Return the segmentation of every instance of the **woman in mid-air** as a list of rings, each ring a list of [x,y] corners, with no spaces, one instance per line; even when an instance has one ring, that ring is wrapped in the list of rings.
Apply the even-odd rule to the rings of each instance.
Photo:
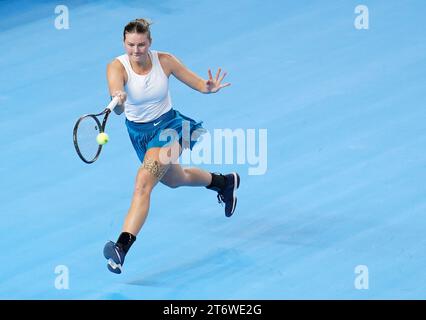
[[[214,77],[208,69],[209,79],[204,80],[186,67],[172,54],[150,50],[151,42],[150,23],[144,19],[136,19],[125,26],[123,34],[126,53],[116,58],[107,66],[107,78],[111,97],[119,97],[119,105],[113,110],[118,114],[125,113],[128,132],[133,146],[142,164],[137,173],[132,201],[123,225],[122,231],[116,242],[109,241],[104,248],[104,255],[108,262],[108,269],[115,273],[121,273],[125,257],[146,219],[149,208],[151,192],[158,182],[170,187],[191,186],[205,187],[216,192],[219,202],[225,203],[225,216],[230,217],[234,212],[237,201],[235,191],[239,187],[240,177],[236,172],[224,175],[207,172],[198,168],[183,168],[176,162],[184,148],[192,149],[195,143],[192,138],[188,140],[185,136],[194,137],[203,130],[201,124],[173,109],[169,91],[169,76],[172,75],[193,89],[203,93],[216,93],[221,89],[230,85],[230,83],[221,84],[226,72],[221,76],[221,68]],[[175,136],[168,134],[170,139],[163,138],[166,132],[174,132]],[[185,133],[184,125],[189,131],[189,135]]]

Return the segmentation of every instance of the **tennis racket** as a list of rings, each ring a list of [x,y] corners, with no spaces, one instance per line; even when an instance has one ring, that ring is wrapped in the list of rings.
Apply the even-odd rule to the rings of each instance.
[[[88,164],[95,162],[98,158],[102,150],[103,146],[98,144],[96,139],[99,133],[104,132],[109,115],[111,112],[117,105],[119,101],[118,97],[114,97],[107,107],[99,114],[89,114],[81,116],[76,123],[73,130],[73,140],[76,151],[81,160]],[[102,121],[101,117],[104,116]]]

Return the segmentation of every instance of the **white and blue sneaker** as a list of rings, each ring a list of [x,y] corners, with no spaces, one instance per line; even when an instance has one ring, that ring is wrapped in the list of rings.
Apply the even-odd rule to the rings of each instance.
[[[126,253],[124,251],[120,246],[115,243],[111,241],[109,241],[104,247],[103,253],[105,258],[108,260],[107,263],[108,270],[114,273],[119,274],[122,272],[122,268],[124,261]]]

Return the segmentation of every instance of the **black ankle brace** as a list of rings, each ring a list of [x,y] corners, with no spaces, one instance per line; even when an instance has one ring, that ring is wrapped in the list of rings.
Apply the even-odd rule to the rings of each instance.
[[[224,189],[226,185],[226,177],[221,174],[219,174],[211,173],[212,177],[212,181],[211,181],[210,185],[206,186],[206,188],[214,191],[218,192]]]
[[[126,254],[136,239],[136,236],[135,236],[130,233],[126,232],[122,232],[119,237],[116,243],[118,245],[122,248]]]

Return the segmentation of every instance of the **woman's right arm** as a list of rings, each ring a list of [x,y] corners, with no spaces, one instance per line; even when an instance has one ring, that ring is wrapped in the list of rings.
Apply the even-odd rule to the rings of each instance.
[[[117,96],[119,99],[119,104],[115,109],[114,107],[114,112],[119,115],[124,112],[124,105],[123,105],[126,100],[127,96],[126,92],[124,91],[125,77],[125,70],[122,64],[117,60],[115,60],[107,65],[107,77],[110,95],[113,97]]]

